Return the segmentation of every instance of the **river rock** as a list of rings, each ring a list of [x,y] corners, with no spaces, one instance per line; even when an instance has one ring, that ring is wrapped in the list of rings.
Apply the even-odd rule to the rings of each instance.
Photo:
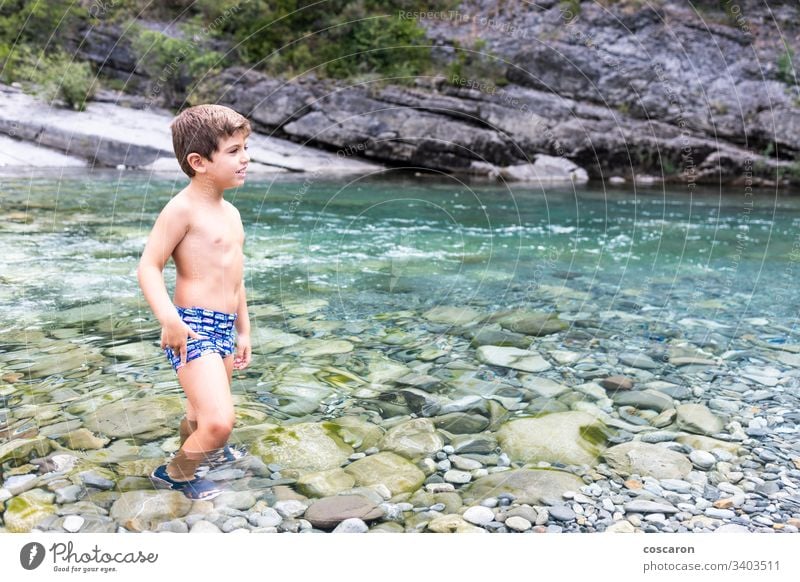
[[[260,435],[251,443],[250,452],[260,457],[266,464],[275,463],[285,468],[306,471],[321,471],[338,467],[354,452],[352,447],[342,441],[335,431],[324,423],[299,423],[285,426],[264,425]]]
[[[62,527],[68,532],[73,533],[77,533],[85,523],[85,519],[83,517],[76,515],[69,515],[64,519]]]
[[[509,421],[501,426],[496,435],[501,447],[512,459],[528,463],[542,461],[581,465],[593,465],[605,447],[605,443],[610,433],[603,423],[593,416],[583,412],[571,411],[551,414],[536,418],[523,418]]]
[[[631,513],[677,513],[679,510],[672,505],[665,502],[660,502],[643,499],[636,499],[626,503],[623,506],[626,512]]]
[[[450,443],[456,453],[468,453],[489,454],[495,452],[497,445],[496,437],[490,433],[480,433],[476,434],[460,434],[456,435],[452,438]]]
[[[301,476],[298,480],[296,485],[298,490],[305,495],[311,497],[325,497],[335,495],[342,491],[347,490],[353,487],[355,483],[353,476],[347,473],[342,469],[338,467],[329,470],[309,473]]]
[[[464,520],[475,525],[483,526],[494,520],[494,512],[489,508],[480,505],[467,508],[462,515]]]
[[[721,432],[723,428],[724,424],[722,420],[711,412],[706,406],[694,403],[687,403],[676,406],[677,416],[676,423],[679,428],[685,431],[697,434],[705,435],[709,435]]]
[[[478,319],[481,315],[479,312],[473,309],[466,307],[438,306],[423,313],[422,317],[427,320],[436,323],[455,325],[466,325]]]
[[[365,533],[369,531],[369,528],[363,520],[356,518],[347,518],[334,528],[333,533]]]
[[[558,319],[557,314],[553,313],[531,312],[532,311],[519,310],[503,316],[496,320],[502,327],[510,331],[535,336],[540,336],[552,334],[567,329],[568,325],[565,321]]]
[[[322,427],[327,430],[332,431],[343,441],[357,451],[362,451],[375,446],[380,441],[384,434],[384,430],[375,424],[354,415],[346,415],[323,422]]]
[[[427,531],[438,533],[487,533],[487,530],[469,523],[462,516],[454,514],[448,514],[435,517],[426,526]]]
[[[56,513],[56,507],[53,503],[54,495],[41,489],[33,489],[12,498],[6,502],[5,510],[3,517],[7,531],[11,533],[28,533],[40,522]]]
[[[668,409],[673,408],[673,400],[668,396],[654,390],[647,389],[645,390],[617,391],[612,396],[612,400],[619,406],[631,406],[641,409],[649,409],[661,412]]]
[[[123,493],[113,504],[110,511],[110,517],[117,521],[126,529],[139,532],[143,531],[154,530],[160,522],[167,521],[184,516],[190,511],[193,502],[182,493],[177,491],[132,491]]]
[[[610,376],[599,380],[599,384],[604,388],[611,391],[626,390],[631,390],[633,387],[633,380],[625,376],[615,375],[617,376]]]
[[[477,358],[480,362],[492,365],[511,368],[529,372],[540,372],[551,368],[551,366],[542,356],[535,352],[512,347],[488,346],[481,346],[476,351]]]
[[[38,456],[45,456],[51,450],[51,440],[43,436],[36,436],[38,437],[23,439],[16,439],[0,444],[0,464],[13,459],[18,462],[26,460],[31,453],[35,451]]]
[[[506,519],[505,524],[508,528],[514,531],[526,531],[532,528],[532,523],[528,520],[522,517],[518,516],[511,516]]]
[[[338,340],[310,338],[284,348],[283,353],[295,355],[305,358],[312,358],[325,355],[340,354],[351,352],[354,348],[353,344],[347,340],[337,339]]]
[[[505,347],[514,347],[522,349],[526,349],[530,346],[532,341],[531,337],[526,335],[502,330],[496,330],[482,329],[471,335],[471,340],[470,345],[475,348],[485,345],[491,345]]]
[[[515,497],[515,502],[534,505],[547,505],[559,503],[563,498],[563,493],[567,491],[576,491],[584,484],[582,480],[573,474],[564,471],[536,469],[514,469],[478,478],[461,491],[465,501],[472,499],[479,501],[491,497],[496,497],[502,493],[507,493]]]
[[[110,442],[110,439],[98,437],[85,428],[80,428],[56,439],[61,444],[67,448],[73,450],[102,449]]]
[[[436,430],[433,422],[426,418],[417,418],[394,426],[387,432],[377,447],[382,450],[395,452],[410,459],[415,459],[440,450],[444,445],[444,441]]]
[[[563,384],[547,378],[526,374],[522,374],[519,378],[522,385],[525,389],[529,390],[542,397],[549,398],[555,398],[569,391],[569,387]]]
[[[441,429],[453,434],[466,434],[477,433],[486,430],[489,425],[489,419],[479,414],[460,413],[456,412],[433,417],[431,419],[437,429]]]
[[[310,522],[313,526],[322,529],[331,529],[347,519],[356,518],[365,521],[371,521],[384,516],[384,511],[374,503],[361,495],[337,495],[323,498],[311,504],[305,512],[304,518]]]
[[[181,401],[176,397],[163,397],[159,396],[145,399],[133,400],[121,400],[104,405],[85,417],[85,426],[90,431],[114,438],[124,438],[129,437],[146,442],[167,436],[172,436],[177,430],[174,420],[181,417],[184,411]]]
[[[619,361],[625,365],[636,368],[645,369],[654,369],[659,367],[659,364],[645,354],[631,353],[623,353],[618,356]]]
[[[632,441],[608,448],[603,452],[603,456],[609,465],[624,476],[635,474],[654,477],[658,479],[682,479],[687,476],[692,469],[692,464],[684,455],[657,445]]]
[[[674,439],[679,443],[688,445],[694,449],[708,451],[712,451],[716,449],[721,449],[733,454],[738,454],[741,449],[741,444],[736,442],[730,442],[699,435],[680,435]]]
[[[358,486],[367,486],[383,484],[391,491],[392,495],[396,495],[400,493],[413,491],[420,487],[425,479],[425,475],[412,463],[396,453],[386,451],[378,453],[355,461],[345,467],[345,471],[354,477]]]

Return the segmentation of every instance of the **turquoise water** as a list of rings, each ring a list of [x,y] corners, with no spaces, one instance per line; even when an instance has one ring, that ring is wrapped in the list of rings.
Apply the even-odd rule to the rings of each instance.
[[[597,187],[532,189],[468,184],[442,178],[283,178],[253,181],[227,196],[241,211],[246,231],[246,282],[251,303],[325,298],[336,317],[357,317],[388,310],[446,304],[526,305],[543,308],[542,294],[555,288],[582,293],[592,308],[644,310],[656,320],[663,310],[737,324],[749,318],[767,317],[796,335],[795,279],[800,272],[800,199],[765,190],[746,197],[743,187],[689,194],[683,187],[603,190]],[[96,172],[48,177],[3,177],[0,246],[3,258],[0,324],[6,334],[30,325],[48,327],[64,309],[111,302],[118,312],[150,317],[134,276],[137,260],[158,211],[184,182],[128,172]],[[165,273],[169,285],[175,280],[171,263]]]

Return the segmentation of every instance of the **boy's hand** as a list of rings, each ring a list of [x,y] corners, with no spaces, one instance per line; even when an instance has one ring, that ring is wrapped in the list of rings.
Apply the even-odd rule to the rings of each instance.
[[[251,360],[251,342],[249,334],[237,334],[236,349],[236,355],[234,361],[233,367],[238,370],[246,368],[249,364]]]
[[[181,365],[186,364],[187,350],[187,338],[200,339],[207,337],[199,334],[190,327],[179,318],[177,318],[166,323],[162,326],[161,343],[162,350],[167,347],[171,348],[173,352],[180,355]]]

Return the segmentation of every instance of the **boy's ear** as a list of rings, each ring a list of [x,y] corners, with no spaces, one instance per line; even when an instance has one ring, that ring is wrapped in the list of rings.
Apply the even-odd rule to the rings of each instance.
[[[206,173],[205,159],[199,154],[195,152],[187,154],[187,161],[190,166],[194,169],[196,173]]]

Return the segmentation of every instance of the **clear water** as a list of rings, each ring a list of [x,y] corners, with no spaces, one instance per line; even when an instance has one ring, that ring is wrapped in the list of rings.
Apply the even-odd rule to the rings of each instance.
[[[720,351],[739,347],[732,342],[748,333],[771,343],[798,343],[795,280],[800,272],[800,198],[760,191],[747,198],[743,189],[689,194],[679,187],[667,189],[514,188],[423,177],[317,179],[312,175],[251,182],[226,197],[240,209],[246,232],[246,281],[251,319],[292,332],[285,306],[324,299],[328,305],[310,318],[376,323],[384,313],[412,310],[411,317],[437,305],[471,306],[482,312],[521,307],[558,312],[572,320],[588,318],[593,329],[604,329],[635,344],[680,335],[701,346],[710,335]],[[186,182],[141,173],[96,172],[2,178],[2,219],[0,223],[0,376],[27,385],[27,396],[8,405],[75,400],[89,394],[107,399],[146,397],[140,388],[180,396],[181,389],[159,346],[160,330],[137,284],[136,267],[147,236],[160,209]],[[245,392],[258,393],[272,415],[281,412],[263,391],[273,384],[271,374],[290,357],[275,353],[238,376]],[[362,349],[381,349],[383,329],[367,330]],[[174,266],[169,262],[164,275],[171,292],[174,282]],[[323,337],[359,335],[358,327],[339,331]],[[355,360],[338,364],[359,374]],[[59,411],[46,412],[57,422]],[[76,415],[93,410],[74,408]],[[51,392],[62,387],[76,392]],[[251,399],[243,404],[261,407]]]
[[[795,280],[800,272],[800,198],[761,190],[746,198],[743,187],[689,194],[684,187],[604,190],[596,187],[538,189],[464,184],[453,180],[425,178],[316,179],[312,176],[254,182],[226,196],[240,209],[246,229],[246,282],[251,303],[325,298],[336,317],[358,317],[397,308],[474,303],[500,307],[524,304],[541,308],[540,284],[584,291],[591,306],[614,310],[633,301],[656,319],[666,312],[739,323],[754,317],[766,317],[796,335]],[[185,183],[136,173],[98,172],[46,177],[2,177],[0,328],[5,335],[32,325],[40,329],[55,324],[59,313],[80,306],[109,303],[118,316],[150,316],[135,277],[136,262],[158,211]],[[175,281],[171,262],[166,271],[168,286]],[[720,307],[706,307],[716,298]]]

